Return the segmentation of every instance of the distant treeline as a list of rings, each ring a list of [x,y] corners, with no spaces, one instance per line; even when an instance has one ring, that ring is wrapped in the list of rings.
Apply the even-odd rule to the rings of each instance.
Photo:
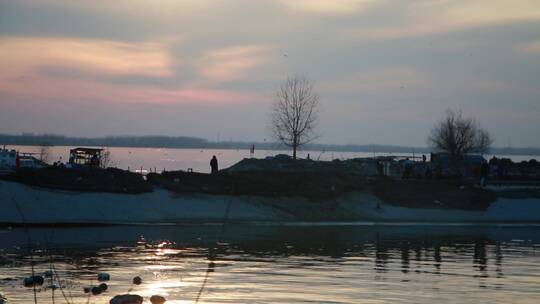
[[[0,145],[68,146],[122,147],[141,147],[164,148],[231,149],[248,149],[253,145],[258,149],[266,150],[287,149],[284,146],[274,142],[237,142],[233,141],[213,142],[201,138],[182,136],[175,137],[165,136],[112,136],[92,138],[78,137],[69,137],[61,135],[41,134],[24,134],[20,135],[0,134]],[[325,151],[350,152],[395,153],[414,153],[425,154],[430,153],[431,149],[427,147],[410,147],[386,145],[351,145],[311,144],[303,147],[304,150]],[[491,154],[500,155],[540,155],[540,148],[533,147],[521,148],[505,147],[507,148],[491,148]]]
[[[116,147],[160,147],[183,148],[199,148],[207,145],[208,141],[199,138],[191,137],[143,136],[112,136],[92,138],[78,137],[69,137],[61,135],[42,134],[36,135],[32,134],[14,135],[0,134],[0,144],[5,145],[27,145],[50,146],[83,146]]]

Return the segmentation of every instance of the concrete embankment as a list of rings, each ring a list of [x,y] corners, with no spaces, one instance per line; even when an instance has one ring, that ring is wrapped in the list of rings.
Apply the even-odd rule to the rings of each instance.
[[[73,192],[33,187],[22,184],[11,182],[0,181],[0,223],[37,224],[51,224],[55,223],[74,224],[121,224],[144,223],[174,223],[191,221],[196,222],[214,222],[221,221],[225,218],[238,221],[261,221],[284,220],[286,216],[272,209],[251,204],[248,199],[232,197],[198,194],[192,194],[178,195],[159,188],[152,192],[140,194],[126,194],[87,192]]]
[[[19,224],[147,224],[202,222],[254,222],[331,221],[419,222],[495,222],[540,223],[540,199],[536,198],[517,199],[509,198],[499,198],[485,210],[481,211],[429,208],[407,208],[385,203],[371,194],[359,192],[351,192],[332,199],[281,198],[239,195],[185,194],[177,194],[158,188],[151,192],[139,194],[130,194],[62,191],[40,188],[12,182],[0,181],[0,223]]]

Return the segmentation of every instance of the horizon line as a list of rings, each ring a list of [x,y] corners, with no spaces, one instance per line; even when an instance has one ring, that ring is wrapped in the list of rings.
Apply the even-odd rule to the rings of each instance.
[[[83,136],[72,136],[60,134],[46,133],[39,134],[39,133],[24,132],[17,134],[0,133],[0,137],[31,138],[40,139],[38,138],[49,137],[67,140],[83,140],[96,141],[110,139],[140,139],[145,138],[182,139],[198,141],[201,146],[205,144],[212,145],[231,144],[248,145],[283,146],[281,143],[273,141],[251,141],[239,140],[217,141],[195,136],[179,135],[111,135],[91,137]],[[365,144],[357,143],[311,143],[304,145],[307,147],[320,146],[333,147],[370,148],[368,147],[388,148],[417,150],[427,150],[431,149],[428,145],[424,146],[411,146],[391,144],[385,144],[369,143]],[[490,149],[495,149],[500,150],[504,149],[509,150],[536,150],[535,153],[540,153],[540,147],[534,146],[495,146]],[[21,143],[22,142],[14,143],[6,143],[6,145],[42,145],[59,146],[58,144],[45,142],[39,143],[35,142]],[[149,146],[149,143],[140,143],[136,146]],[[163,147],[171,146],[173,143],[164,143]],[[118,145],[113,143],[108,143],[121,148],[122,145]],[[159,142],[151,145],[154,146],[160,146]],[[132,145],[127,145],[124,147],[134,147],[133,142]],[[192,145],[195,143],[188,143]],[[3,146],[4,143],[0,142]]]

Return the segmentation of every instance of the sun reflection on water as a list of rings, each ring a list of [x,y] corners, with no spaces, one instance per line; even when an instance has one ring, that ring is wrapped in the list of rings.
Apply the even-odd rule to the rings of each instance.
[[[361,299],[362,303],[431,303],[435,301],[469,303],[487,302],[494,303],[540,303],[539,283],[540,279],[540,231],[536,228],[502,230],[498,228],[418,227],[292,227],[229,226],[224,235],[222,227],[189,226],[183,227],[103,227],[57,229],[53,232],[58,242],[53,249],[32,251],[36,274],[50,269],[51,258],[66,288],[77,303],[86,303],[88,297],[81,288],[98,284],[95,274],[106,271],[111,276],[106,293],[90,297],[90,303],[107,303],[116,294],[134,293],[144,297],[147,303],[152,294],[164,296],[170,303],[220,303],[311,303],[315,302],[356,303]],[[16,228],[5,233],[0,233],[0,255],[11,262],[0,264],[0,293],[8,297],[11,303],[29,303],[33,301],[31,290],[21,286],[21,279],[30,272],[30,259],[23,242],[24,231]],[[81,247],[79,234],[91,234],[106,238]],[[51,290],[41,287],[37,294],[40,303],[51,304]],[[36,229],[31,231],[33,240],[52,231]],[[138,285],[132,283],[134,276],[142,277],[142,284]],[[56,290],[57,304],[62,303]]]

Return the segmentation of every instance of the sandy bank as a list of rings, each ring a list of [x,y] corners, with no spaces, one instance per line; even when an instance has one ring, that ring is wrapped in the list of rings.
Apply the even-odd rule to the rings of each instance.
[[[265,221],[280,222],[303,221],[379,221],[434,222],[540,222],[540,199],[536,198],[521,199],[499,198],[484,211],[414,208],[406,208],[388,204],[368,193],[352,192],[333,199],[277,198],[240,195],[236,196],[203,194],[176,194],[159,188],[152,192],[139,194],[95,193],[84,193],[54,190],[34,187],[12,182],[0,181],[0,223],[10,223],[51,224],[55,223],[72,224],[127,224],[144,223],[149,224],[199,222],[223,222],[224,220],[234,222]]]
[[[286,219],[285,215],[269,208],[264,208],[250,203],[249,199],[232,197],[197,194],[178,195],[165,190],[157,189],[152,192],[140,194],[128,194],[77,192],[54,190],[29,186],[17,183],[0,181],[0,197],[1,203],[0,222],[5,223],[85,223],[114,224],[141,223],[174,223],[188,221],[204,222],[209,221],[221,221],[227,216],[229,220],[244,221],[268,221]]]

